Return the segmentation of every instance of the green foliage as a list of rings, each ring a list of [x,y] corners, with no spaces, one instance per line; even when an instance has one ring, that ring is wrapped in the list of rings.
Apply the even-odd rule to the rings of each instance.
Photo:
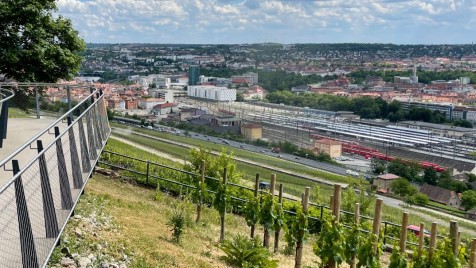
[[[172,233],[173,239],[176,243],[180,243],[181,238],[184,232],[186,225],[187,217],[183,210],[177,209],[176,209],[171,215],[167,224],[169,226],[172,228]]]
[[[475,207],[476,207],[476,191],[470,190],[463,192],[461,198],[461,206],[467,211]]]
[[[362,236],[360,229],[360,224],[354,224],[356,223],[352,224],[351,228],[345,229],[345,250],[344,254],[346,262],[350,265],[354,259],[354,257],[357,257],[358,250],[359,246],[362,242],[363,237]]]
[[[303,211],[301,206],[296,206],[295,210],[296,216],[287,218],[286,225],[284,225],[285,233],[285,238],[287,245],[285,251],[286,254],[292,254],[295,248],[298,241],[305,241],[309,235],[309,231],[308,226],[309,226],[307,214]]]
[[[275,260],[269,260],[270,254],[268,250],[261,246],[258,238],[250,239],[242,235],[238,235],[234,237],[233,236],[233,240],[226,240],[218,247],[223,250],[226,255],[221,258],[229,265],[233,267],[248,268],[271,268],[278,267],[278,262]]]
[[[415,205],[424,206],[428,204],[430,200],[429,199],[428,195],[421,193],[417,193],[411,196],[411,197],[413,200],[413,202]]]
[[[264,227],[266,229],[270,231],[274,229],[276,217],[276,204],[275,200],[271,194],[266,194],[262,199],[261,203],[260,216],[259,215],[260,222]]]
[[[318,237],[315,245],[314,246],[314,253],[320,258],[321,262],[319,267],[328,267],[327,265],[330,263],[335,263],[337,267],[346,260],[346,233],[341,223],[334,220],[330,221],[325,221],[323,224],[323,228]]]
[[[473,124],[470,122],[466,120],[462,119],[454,121],[453,120],[453,125],[455,126],[467,128],[473,128]]]
[[[215,209],[219,212],[220,216],[223,216],[226,212],[227,207],[230,202],[230,197],[229,190],[226,184],[222,183],[219,183],[217,188],[216,191],[215,197],[213,201],[213,205]]]
[[[390,186],[391,191],[395,194],[401,197],[405,197],[413,195],[419,191],[407,180],[403,178],[400,178],[393,181]]]
[[[374,246],[374,242],[378,237],[374,234],[368,234],[366,239],[359,245],[357,256],[358,260],[357,267],[378,268],[380,267],[379,257],[380,257],[382,250],[382,244],[380,239],[377,245],[377,251],[376,255],[373,251]]]
[[[360,204],[360,211],[363,215],[368,214],[371,207],[375,199],[375,193],[361,185],[358,185],[359,193],[356,193],[354,187],[348,187],[343,191],[341,209],[347,211],[354,211],[355,206],[356,202]],[[342,218],[345,222],[353,222],[353,215],[344,214]]]
[[[432,185],[437,185],[438,181],[438,175],[435,169],[431,167],[430,168],[426,168],[424,171],[423,182]]]
[[[386,170],[386,161],[374,158],[372,158],[370,167],[373,174],[377,174],[378,175],[383,174]]]
[[[407,179],[411,181],[418,181],[419,179],[418,173],[419,173],[421,169],[419,165],[415,162],[404,162],[399,159],[388,164],[387,169],[388,172],[399,176]]]
[[[392,250],[392,253],[390,257],[390,261],[389,268],[407,268],[409,265],[408,258],[408,254],[405,252],[401,252],[400,247],[396,244],[394,244],[394,246]]]
[[[246,222],[249,227],[256,225],[260,220],[260,208],[261,206],[259,197],[253,197],[249,199],[249,200],[246,204],[244,210],[244,215]]]
[[[73,29],[71,21],[56,13],[56,1],[32,1],[19,0],[15,1],[0,1],[0,33],[0,72],[11,78],[24,82],[28,81],[54,82],[61,78],[70,79],[79,71],[81,58],[78,54],[85,49],[85,43],[79,36],[78,32]]]

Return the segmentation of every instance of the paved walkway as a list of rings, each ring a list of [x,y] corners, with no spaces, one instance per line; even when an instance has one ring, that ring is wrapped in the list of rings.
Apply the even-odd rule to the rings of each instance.
[[[44,117],[40,119],[32,118],[8,118],[7,136],[3,142],[3,146],[0,150],[0,163],[4,160],[32,138],[54,122],[58,118],[50,118]],[[18,154],[14,159],[19,160],[20,167],[28,164],[35,156],[38,150],[27,148]],[[0,188],[13,177],[12,171],[6,171],[0,165]],[[45,148],[55,139],[55,135],[46,133],[39,138],[41,139]],[[5,166],[6,169],[12,169],[11,162],[10,160]],[[66,123],[61,123],[57,125],[60,127],[60,132],[66,125]],[[36,148],[36,141],[32,146],[32,148]]]

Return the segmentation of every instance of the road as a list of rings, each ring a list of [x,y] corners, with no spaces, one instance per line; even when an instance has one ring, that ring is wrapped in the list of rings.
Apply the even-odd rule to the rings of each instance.
[[[242,158],[235,156],[235,160],[239,162],[245,163],[267,169],[273,171],[300,178],[319,183],[324,184],[331,186],[338,184],[345,188],[349,185],[347,184],[328,181],[324,179],[311,176],[310,175],[293,172],[277,167],[258,163]],[[113,127],[111,132],[114,134],[131,135],[135,135],[151,139],[169,143],[175,145],[187,148],[193,148],[198,149],[197,146],[190,145],[162,138],[152,136],[127,130],[125,130]],[[218,155],[220,152],[215,151],[211,151],[212,154]]]

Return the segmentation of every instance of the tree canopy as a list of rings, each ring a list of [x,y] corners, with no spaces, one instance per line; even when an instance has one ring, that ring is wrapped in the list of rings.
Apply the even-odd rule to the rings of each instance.
[[[476,191],[469,190],[464,192],[463,191],[461,198],[461,206],[467,211],[475,207],[476,207]]]
[[[13,1],[5,0],[0,0],[0,72],[17,81],[34,82],[54,82],[62,78],[66,79],[70,78],[79,71],[81,60],[79,53],[85,49],[85,43],[73,28],[70,20],[54,13],[57,9],[55,0],[17,0]]]

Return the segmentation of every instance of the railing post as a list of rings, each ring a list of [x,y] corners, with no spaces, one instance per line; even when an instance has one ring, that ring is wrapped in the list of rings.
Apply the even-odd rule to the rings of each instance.
[[[66,86],[67,95],[68,111],[71,111],[72,107],[71,92],[70,86]]]
[[[24,189],[21,176],[14,181],[17,214],[19,231],[22,260],[23,268],[39,267],[36,251],[32,228],[29,215]],[[14,175],[18,174],[20,171],[18,160],[12,160],[13,172]]]
[[[91,165],[89,157],[88,147],[85,135],[84,126],[82,120],[81,112],[79,108],[75,111],[77,112],[78,120],[79,131],[80,149],[81,154],[82,170],[84,173],[88,173],[91,169]]]
[[[68,115],[67,120],[69,128],[68,133],[70,149],[71,164],[73,179],[73,184],[75,189],[81,189],[83,185],[83,181],[80,163],[77,149],[75,137],[73,128],[71,125],[72,123],[70,115],[69,117]]]
[[[58,138],[60,134],[59,127],[54,128],[55,133],[55,137],[57,137],[56,143],[56,147],[58,166],[59,179],[61,196],[61,204],[63,210],[70,210],[73,206],[72,196],[69,181],[63,149],[62,145],[61,138]]]
[[[150,165],[150,161],[147,160],[146,165],[146,183],[148,186],[149,182],[149,173]]]
[[[40,119],[40,94],[38,90],[38,88],[39,87],[35,86],[35,95],[36,111],[36,118],[39,119]]]
[[[42,194],[43,208],[44,218],[45,224],[46,238],[55,238],[59,235],[59,230],[57,220],[54,204],[54,200],[52,194],[50,180],[45,157],[44,153],[39,156],[39,163],[41,184]],[[41,140],[37,140],[37,151],[39,155],[42,152],[44,148]]]
[[[0,111],[0,127],[1,131],[0,136],[0,148],[4,147],[3,146],[3,140],[6,139],[7,135],[8,121],[8,114],[9,100],[7,100],[2,103]]]
[[[387,244],[386,243],[387,235],[387,221],[382,222],[384,223],[384,230],[383,241],[383,245]]]
[[[96,160],[97,156],[97,152],[96,141],[95,137],[94,130],[91,124],[91,115],[92,111],[90,108],[86,113],[86,123],[88,135],[89,150],[89,154],[90,160]]]

